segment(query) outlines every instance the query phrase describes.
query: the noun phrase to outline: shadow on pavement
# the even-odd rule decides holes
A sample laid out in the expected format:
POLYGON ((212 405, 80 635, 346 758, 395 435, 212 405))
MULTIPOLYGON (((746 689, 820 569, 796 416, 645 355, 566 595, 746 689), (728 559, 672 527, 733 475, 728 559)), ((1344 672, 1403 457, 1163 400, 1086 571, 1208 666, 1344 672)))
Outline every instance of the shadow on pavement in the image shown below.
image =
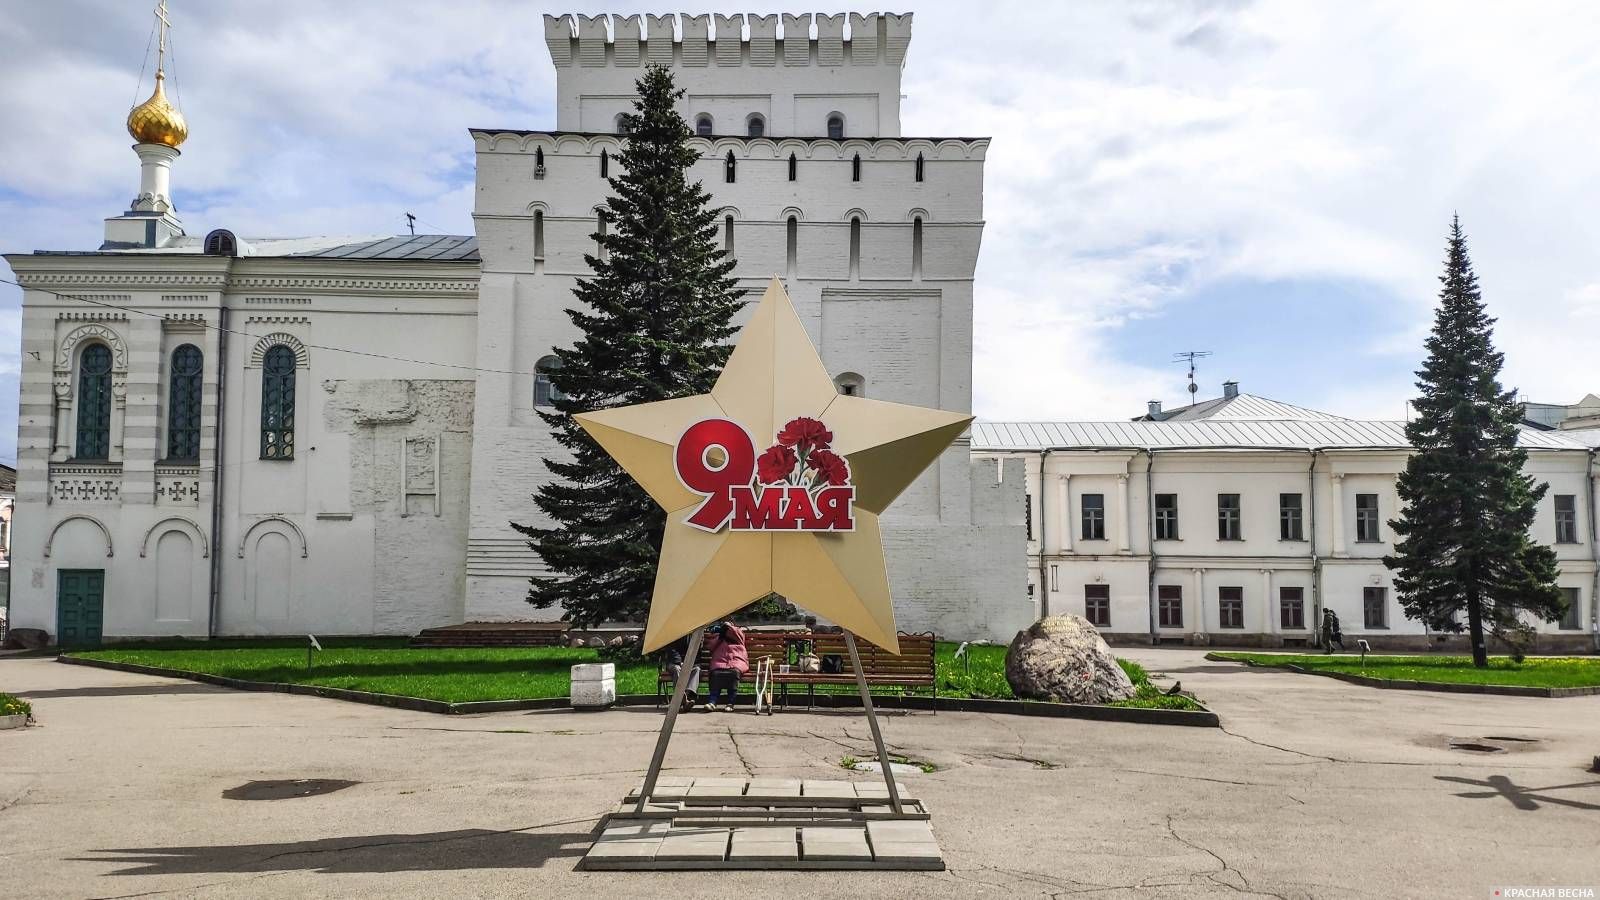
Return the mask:
POLYGON ((90 852, 104 855, 74 858, 74 861, 126 864, 110 875, 155 875, 302 870, 329 873, 382 873, 501 868, 537 868, 554 859, 582 857, 594 837, 589 833, 535 833, 478 829, 464 829, 447 832, 358 836, 283 843, 207 846, 104 849, 90 852))
POLYGON ((1600 810, 1600 804, 1557 797, 1547 796, 1548 792, 1583 787, 1600 787, 1600 780, 1543 787, 1525 787, 1515 784, 1507 775, 1495 775, 1482 780, 1451 776, 1435 776, 1436 780, 1489 789, 1485 791, 1457 793, 1457 797, 1472 799, 1504 798, 1519 810, 1531 811, 1539 809, 1541 803, 1558 805, 1587 810, 1600 810))
POLYGON ((204 693, 209 694, 231 692, 229 688, 190 682, 172 682, 117 686, 86 687, 25 691, 17 692, 16 696, 28 699, 38 699, 84 697, 109 697, 204 693))

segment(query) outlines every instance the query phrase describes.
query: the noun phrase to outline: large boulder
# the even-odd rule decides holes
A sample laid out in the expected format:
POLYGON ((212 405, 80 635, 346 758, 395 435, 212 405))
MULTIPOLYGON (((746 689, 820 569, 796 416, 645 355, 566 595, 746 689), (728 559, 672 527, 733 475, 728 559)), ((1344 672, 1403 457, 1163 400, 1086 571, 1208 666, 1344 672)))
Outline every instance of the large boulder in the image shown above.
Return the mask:
POLYGON ((1008 648, 1005 671, 1007 680, 1014 694, 1019 698, 1073 703, 1098 704, 1127 699, 1135 694, 1134 686, 1094 627, 1080 616, 1064 615, 1043 618, 1017 634, 1008 648))
POLYGON ((48 633, 42 629, 26 628, 14 628, 9 631, 2 649, 42 650, 49 646, 50 642, 48 633))

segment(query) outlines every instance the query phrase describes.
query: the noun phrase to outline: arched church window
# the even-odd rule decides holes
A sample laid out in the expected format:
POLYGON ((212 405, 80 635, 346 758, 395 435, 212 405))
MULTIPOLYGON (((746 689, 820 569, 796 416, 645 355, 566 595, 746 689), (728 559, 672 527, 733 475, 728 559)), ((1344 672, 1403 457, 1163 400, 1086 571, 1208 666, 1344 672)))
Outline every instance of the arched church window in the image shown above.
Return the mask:
POLYGON ((763 137, 765 132, 765 119, 759 114, 752 114, 747 121, 747 136, 754 138, 763 137))
POLYGON ((726 153, 725 160, 725 183, 735 183, 736 179, 736 163, 734 155, 731 149, 726 153))
POLYGON ((606 149, 602 149, 599 160, 599 171, 602 178, 608 177, 609 173, 609 155, 606 149))
POLYGON ((788 159, 788 181, 793 182, 797 180, 797 157, 792 151, 788 159))
POLYGON ((858 182, 861 180, 861 158, 859 154, 854 154, 852 161, 852 182, 858 182))
POLYGON ((538 360, 535 366, 534 390, 533 401, 535 408, 544 409, 553 409, 557 401, 564 400, 565 396, 556 388, 551 379, 551 373, 558 371, 561 367, 560 358, 554 355, 548 355, 538 360))
POLYGON ((724 252, 726 256, 731 257, 734 255, 734 219, 732 215, 726 215, 724 222, 724 252))
POLYGON ((827 120, 827 134, 830 139, 839 140, 844 137, 844 120, 842 115, 836 113, 829 116, 827 120))
POLYGON ((262 371, 260 458, 264 460, 292 460, 294 452, 296 357, 293 349, 280 343, 267 350, 263 358, 262 371))
POLYGON ((922 278, 924 229, 922 216, 914 217, 912 236, 912 273, 914 281, 922 278))
POLYGON ((81 353, 79 363, 78 404, 75 459, 103 460, 108 458, 110 445, 111 381, 112 354, 110 348, 103 344, 88 344, 81 353))
POLYGON ((916 182, 924 182, 924 155, 920 152, 915 159, 915 170, 914 177, 916 182))
POLYGON ((198 460, 200 445, 203 354, 194 344, 184 344, 173 350, 170 360, 167 458, 175 460, 198 460))
POLYGON ((695 130, 697 135, 702 136, 708 136, 713 134, 713 121, 711 116, 706 114, 700 114, 695 121, 695 130))

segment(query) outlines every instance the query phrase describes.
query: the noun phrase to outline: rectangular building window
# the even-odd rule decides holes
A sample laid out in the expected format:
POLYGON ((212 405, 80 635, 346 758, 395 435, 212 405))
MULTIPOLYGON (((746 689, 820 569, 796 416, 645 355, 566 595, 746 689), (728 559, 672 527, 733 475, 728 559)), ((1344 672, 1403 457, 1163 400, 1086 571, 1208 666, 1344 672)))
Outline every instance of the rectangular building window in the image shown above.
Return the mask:
POLYGON ((1382 587, 1363 587, 1363 624, 1366 629, 1388 629, 1387 618, 1387 589, 1382 587))
POLYGON ((1225 629, 1244 629, 1244 612, 1243 589, 1237 586, 1224 586, 1219 588, 1219 627, 1225 629))
POLYGON ((1568 606, 1560 621, 1559 626, 1561 630, 1582 630, 1581 613, 1581 594, 1579 588, 1561 588, 1568 606))
POLYGON ((1051 564, 1049 568, 1050 581, 1049 582, 1049 589, 1052 593, 1059 592, 1060 589, 1059 564, 1051 564))
POLYGON ((1361 542, 1376 542, 1380 540, 1379 529, 1378 494, 1365 493, 1356 495, 1356 541, 1361 542))
POLYGON ((1032 508, 1032 499, 1030 494, 1025 494, 1025 519, 1026 535, 1028 540, 1034 540, 1034 534, 1032 508))
POLYGON ((1218 494, 1218 540, 1231 541, 1242 540, 1240 498, 1240 494, 1218 494))
POLYGON ((1103 584, 1086 584, 1084 588, 1085 600, 1085 618, 1092 624, 1098 627, 1110 627, 1110 602, 1109 585, 1103 584))
POLYGON ((1286 541, 1303 541, 1303 495, 1299 493, 1280 493, 1280 539, 1286 541))
POLYGON ((1303 588, 1297 587, 1281 587, 1280 592, 1280 625, 1283 630, 1303 630, 1305 626, 1303 588))
POLYGON ((1160 540, 1179 540, 1178 517, 1178 503, 1176 494, 1155 494, 1155 539, 1160 540))
POLYGON ((1160 585, 1158 589, 1158 623, 1161 628, 1181 628, 1183 624, 1183 613, 1182 590, 1181 586, 1175 585, 1160 585))
POLYGON ((1555 543, 1577 543, 1578 539, 1575 495, 1555 495, 1554 499, 1555 515, 1555 543))
POLYGON ((1103 494, 1083 494, 1080 499, 1082 528, 1082 540, 1105 540, 1105 511, 1103 494))

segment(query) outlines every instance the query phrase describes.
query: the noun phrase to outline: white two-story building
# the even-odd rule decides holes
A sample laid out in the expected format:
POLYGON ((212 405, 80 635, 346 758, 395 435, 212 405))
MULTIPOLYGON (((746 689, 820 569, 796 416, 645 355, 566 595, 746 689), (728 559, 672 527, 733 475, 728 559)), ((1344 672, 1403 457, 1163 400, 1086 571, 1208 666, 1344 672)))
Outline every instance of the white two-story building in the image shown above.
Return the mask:
MULTIPOLYGON (((1323 608, 1335 610, 1347 639, 1366 638, 1375 649, 1460 645, 1462 638, 1433 634, 1403 615, 1382 557, 1394 547, 1388 522, 1400 512, 1395 483, 1410 453, 1401 422, 1346 419, 1240 392, 1231 382, 1219 399, 1164 413, 1156 403, 1141 420, 1102 422, 979 422, 973 429, 973 456, 996 463, 1021 460, 1026 471, 1030 593, 1040 614, 1071 613, 1084 616, 1114 642, 1276 646, 1313 645, 1323 608)), ((1549 485, 1532 532, 1559 556, 1569 614, 1557 623, 1536 622, 1539 651, 1600 649, 1596 602, 1599 545, 1595 534, 1600 430, 1541 431, 1524 429, 1528 474, 1549 485)))

